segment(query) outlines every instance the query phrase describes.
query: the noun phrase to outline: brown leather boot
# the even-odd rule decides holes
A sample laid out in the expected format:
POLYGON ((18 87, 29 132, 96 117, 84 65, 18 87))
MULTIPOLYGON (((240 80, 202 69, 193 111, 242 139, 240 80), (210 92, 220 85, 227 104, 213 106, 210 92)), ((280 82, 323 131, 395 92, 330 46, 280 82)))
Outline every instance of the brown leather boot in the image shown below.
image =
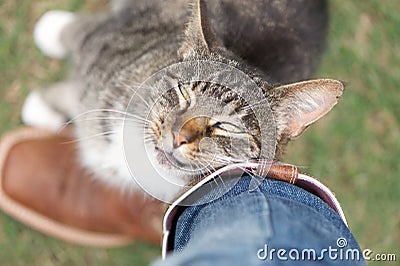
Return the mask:
POLYGON ((110 247, 131 243, 135 238, 160 244, 162 232, 162 219, 166 205, 142 193, 134 192, 124 192, 107 186, 93 178, 90 173, 80 166, 77 160, 76 144, 70 134, 65 131, 60 134, 54 134, 43 130, 32 128, 22 128, 3 137, 0 143, 0 208, 18 220, 46 234, 54 236, 70 242, 84 245, 110 247))

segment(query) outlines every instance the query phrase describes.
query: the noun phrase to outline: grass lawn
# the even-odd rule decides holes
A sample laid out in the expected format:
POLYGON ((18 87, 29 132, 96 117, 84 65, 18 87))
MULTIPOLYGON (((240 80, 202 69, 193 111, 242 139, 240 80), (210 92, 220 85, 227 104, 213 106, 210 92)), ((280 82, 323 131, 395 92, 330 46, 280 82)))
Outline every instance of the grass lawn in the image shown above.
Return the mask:
MULTIPOLYGON (((351 229, 362 247, 370 249, 375 253, 395 253, 400 262, 400 90, 400 6, 397 0, 373 0, 353 1, 331 0, 331 33, 325 55, 316 76, 336 78, 347 82, 348 86, 340 103, 329 115, 314 125, 298 140, 290 145, 287 153, 286 162, 302 166, 302 170, 315 176, 330 186, 342 204, 351 229)), ((65 0, 61 1, 39 0, 33 1, 11 0, 0 0, 0 134, 19 126, 21 104, 28 91, 61 78, 65 70, 65 63, 44 57, 34 45, 31 37, 34 23, 46 10, 54 9, 94 11, 104 9, 107 1, 97 1, 65 0)), ((113 249, 99 249, 74 246, 40 234, 17 222, 0 212, 0 265, 145 265, 160 254, 159 247, 140 243, 128 247, 113 249)), ((371 261, 369 265, 382 265, 382 262, 371 261)))

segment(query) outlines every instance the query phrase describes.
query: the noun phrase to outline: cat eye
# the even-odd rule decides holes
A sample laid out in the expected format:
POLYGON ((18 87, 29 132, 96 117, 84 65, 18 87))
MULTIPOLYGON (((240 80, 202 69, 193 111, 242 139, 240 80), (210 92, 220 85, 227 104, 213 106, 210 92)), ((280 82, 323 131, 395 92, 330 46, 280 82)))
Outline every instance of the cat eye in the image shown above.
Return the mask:
POLYGON ((188 105, 190 105, 191 102, 189 93, 188 92, 184 86, 180 83, 178 84, 178 88, 180 92, 187 104, 188 105))
POLYGON ((245 131, 241 128, 231 123, 227 122, 216 122, 211 128, 218 129, 225 131, 229 133, 245 133, 245 131))

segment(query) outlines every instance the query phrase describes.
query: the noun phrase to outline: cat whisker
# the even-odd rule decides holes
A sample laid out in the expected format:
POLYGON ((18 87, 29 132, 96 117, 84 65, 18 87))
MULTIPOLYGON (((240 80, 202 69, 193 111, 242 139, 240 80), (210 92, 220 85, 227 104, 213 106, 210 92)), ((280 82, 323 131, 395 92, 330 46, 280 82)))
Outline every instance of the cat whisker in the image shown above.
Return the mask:
POLYGON ((123 81, 119 81, 119 84, 125 87, 126 88, 130 89, 132 92, 136 93, 139 88, 141 87, 145 89, 150 89, 151 87, 142 83, 137 82, 133 81, 130 81, 130 84, 127 83, 123 81))
MULTIPOLYGON (((198 159, 199 161, 207 171, 211 174, 217 170, 207 161, 203 160, 200 158, 198 159), (204 161, 204 163, 200 162, 203 161, 204 161)), ((225 184, 223 180, 219 176, 219 179, 224 186, 225 186, 225 184)), ((218 186, 218 183, 215 178, 214 181, 213 179, 214 183, 218 186)))
POLYGON ((99 113, 108 113, 106 112, 120 114, 126 116, 135 117, 139 117, 135 115, 127 112, 126 111, 122 111, 114 109, 92 109, 87 111, 86 111, 70 119, 71 123, 75 120, 85 115, 86 115, 98 112, 99 113))
MULTIPOLYGON (((195 179, 200 179, 202 176, 197 169, 194 169, 192 164, 189 164, 191 172, 194 173, 195 173, 194 178, 195 179)), ((199 166, 196 162, 194 162, 192 163, 196 166, 194 167, 200 168, 201 168, 201 164, 200 167, 199 166)))
MULTIPOLYGON (((212 174, 213 172, 212 170, 208 168, 208 166, 200 162, 199 163, 200 167, 206 170, 206 174, 212 174)), ((201 180, 204 176, 204 172, 203 174, 199 174, 199 177, 201 180)), ((218 182, 214 179, 213 178, 213 182, 218 186, 218 182)))
POLYGON ((249 170, 244 167, 242 167, 238 166, 238 168, 242 170, 242 171, 250 176, 250 177, 255 178, 256 178, 256 177, 253 172, 249 170))
MULTIPOLYGON (((160 115, 154 110, 154 105, 152 106, 150 106, 146 100, 135 90, 132 89, 132 86, 129 85, 123 82, 121 82, 121 84, 133 91, 137 97, 141 100, 142 104, 143 102, 147 108, 154 114, 156 119, 159 119, 160 115)), ((137 87, 138 87, 142 86, 145 90, 149 91, 154 88, 152 88, 152 87, 137 83, 138 84, 137 87)), ((149 96, 149 102, 156 103, 154 102, 158 102, 150 95, 149 96)))
POLYGON ((119 131, 118 131, 112 130, 114 131, 107 131, 96 134, 94 134, 90 136, 84 138, 80 138, 76 139, 70 141, 62 142, 62 144, 71 144, 76 143, 93 139, 99 137, 108 135, 113 134, 119 133, 119 131))
MULTIPOLYGON (((79 119, 82 117, 86 115, 89 115, 95 113, 111 113, 118 114, 129 117, 135 119, 146 121, 150 121, 151 120, 147 120, 139 116, 123 111, 112 109, 93 109, 82 113, 72 118, 63 125, 59 130, 59 132, 60 132, 66 128, 69 125, 75 122, 76 121, 80 121, 79 119)), ((123 118, 127 118, 125 117, 120 117, 123 118)))
POLYGON ((224 160, 229 163, 240 163, 245 161, 241 159, 236 159, 234 158, 221 155, 216 155, 216 158, 223 160, 224 160))
POLYGON ((131 85, 124 83, 126 82, 121 82, 121 84, 128 88, 130 88, 134 93, 134 95, 138 97, 146 106, 147 107, 151 110, 152 109, 150 105, 146 101, 139 93, 136 92, 138 91, 132 90, 132 86, 129 86, 131 85))
POLYGON ((204 168, 202 165, 202 164, 196 162, 197 160, 196 161, 192 161, 192 164, 189 164, 192 173, 195 173, 193 178, 195 179, 193 180, 201 179, 203 175, 198 171, 193 168, 193 165, 199 169, 204 168))
MULTIPOLYGON (((90 118, 80 118, 73 121, 74 122, 80 122, 91 121, 110 120, 110 121, 115 120, 119 120, 129 122, 139 123, 146 124, 153 123, 152 121, 143 119, 137 119, 121 117, 94 117, 90 118)), ((66 123, 70 123, 72 122, 68 122, 66 123)))
POLYGON ((150 137, 146 137, 148 138, 144 138, 144 142, 147 143, 154 142, 154 138, 150 137))
MULTIPOLYGON (((154 116, 155 121, 156 120, 160 120, 160 114, 156 112, 156 106, 155 104, 151 107, 149 107, 149 108, 151 112, 154 116)), ((154 103, 157 102, 156 99, 155 99, 152 97, 150 97, 150 101, 154 103)), ((147 116, 148 117, 150 114, 147 116)))
POLYGON ((196 79, 199 80, 200 80, 200 70, 201 72, 200 67, 200 61, 197 61, 196 74, 196 79))
POLYGON ((239 109, 239 110, 243 111, 247 111, 253 108, 266 102, 267 101, 269 100, 266 98, 263 99, 257 102, 251 104, 239 109))
POLYGON ((208 161, 204 160, 203 160, 200 158, 199 158, 195 160, 199 162, 198 163, 210 173, 212 173, 212 170, 215 171, 215 169, 208 161))
POLYGON ((218 160, 218 161, 226 164, 237 163, 242 163, 246 161, 247 160, 241 159, 237 159, 218 154, 214 154, 209 152, 203 152, 203 156, 204 155, 212 157, 210 159, 218 160))
POLYGON ((230 163, 230 161, 220 158, 219 158, 213 154, 210 153, 206 154, 208 153, 203 153, 203 156, 205 160, 210 161, 215 161, 222 164, 222 165, 226 165, 230 163))

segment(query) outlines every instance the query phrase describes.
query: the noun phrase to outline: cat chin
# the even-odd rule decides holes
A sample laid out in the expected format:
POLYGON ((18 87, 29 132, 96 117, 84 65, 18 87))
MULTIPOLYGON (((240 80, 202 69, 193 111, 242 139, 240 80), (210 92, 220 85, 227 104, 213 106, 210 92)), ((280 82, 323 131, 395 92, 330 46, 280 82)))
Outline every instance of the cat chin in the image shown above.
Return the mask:
POLYGON ((150 148, 148 151, 148 158, 151 163, 153 169, 151 172, 154 174, 144 180, 138 180, 141 182, 146 183, 145 186, 151 188, 149 192, 159 198, 159 196, 163 198, 165 196, 170 199, 176 198, 179 193, 193 178, 194 173, 181 168, 177 167, 176 163, 173 158, 169 158, 162 152, 150 148))
POLYGON ((108 145, 101 140, 80 141, 79 144, 80 160, 82 164, 86 169, 94 174, 93 178, 102 182, 108 186, 120 189, 122 192, 127 191, 139 191, 140 187, 131 176, 128 168, 125 163, 123 155, 123 151, 117 143, 116 139, 115 137, 111 144, 108 145))
POLYGON ((87 169, 95 174, 95 179, 100 181, 107 185, 107 186, 119 189, 123 193, 142 193, 147 196, 156 198, 163 201, 170 202, 177 197, 185 183, 177 172, 165 171, 158 169, 157 171, 160 176, 174 176, 173 180, 169 180, 170 185, 160 182, 158 178, 154 178, 154 176, 144 176, 140 179, 133 177, 129 168, 126 164, 121 149, 116 149, 114 145, 110 145, 104 153, 95 152, 94 151, 86 148, 81 150, 82 162, 87 169))
MULTIPOLYGON (((143 195, 151 196, 158 199, 166 202, 170 202, 178 196, 183 187, 188 182, 184 181, 189 177, 174 168, 165 168, 156 161, 152 164, 152 169, 145 169, 138 160, 137 164, 128 166, 123 147, 123 143, 122 128, 115 127, 115 132, 121 132, 111 136, 111 143, 102 139, 93 139, 86 141, 84 140, 79 142, 79 149, 82 165, 93 173, 95 180, 102 182, 108 186, 119 189, 123 193, 143 193, 143 195), (134 177, 132 173, 136 170, 129 167, 137 167, 143 174, 139 177, 134 177)), ((86 135, 88 132, 81 132, 81 135, 86 135)), ((147 156, 152 157, 151 153, 147 156)))

